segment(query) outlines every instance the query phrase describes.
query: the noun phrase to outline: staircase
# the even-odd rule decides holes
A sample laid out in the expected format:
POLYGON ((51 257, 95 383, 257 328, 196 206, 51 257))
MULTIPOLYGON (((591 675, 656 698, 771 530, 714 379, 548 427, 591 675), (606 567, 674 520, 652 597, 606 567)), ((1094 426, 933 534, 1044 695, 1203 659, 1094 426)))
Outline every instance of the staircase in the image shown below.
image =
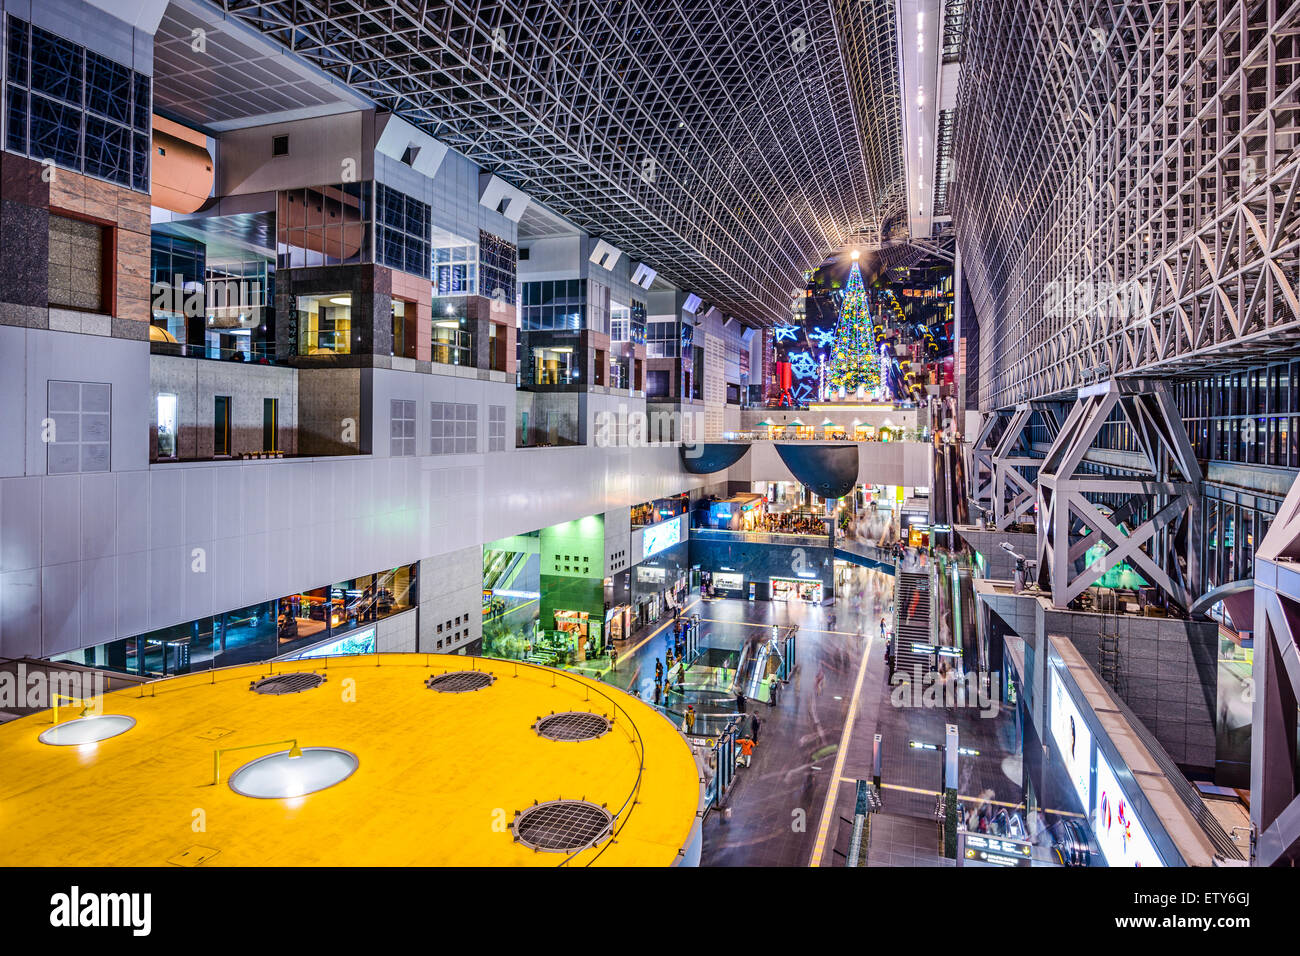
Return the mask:
POLYGON ((933 650, 927 652, 914 650, 913 645, 931 646, 931 623, 932 605, 931 578, 929 572, 914 572, 898 570, 895 577, 894 614, 894 669, 909 675, 919 672, 923 676, 931 672, 935 665, 933 650))

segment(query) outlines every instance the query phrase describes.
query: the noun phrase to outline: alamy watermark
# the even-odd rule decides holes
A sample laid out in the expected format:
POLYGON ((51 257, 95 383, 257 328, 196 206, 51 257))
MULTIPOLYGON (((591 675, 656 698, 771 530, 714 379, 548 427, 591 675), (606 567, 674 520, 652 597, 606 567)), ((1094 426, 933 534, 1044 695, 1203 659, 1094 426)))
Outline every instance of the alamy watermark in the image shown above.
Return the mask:
POLYGON ((1139 321, 1148 314, 1151 297, 1150 282, 1131 280, 1117 282, 1101 281, 1064 282, 1058 281, 1049 282, 1044 291, 1043 306, 1045 316, 1069 319, 1095 315, 1118 318, 1122 321, 1139 321))
POLYGON ((920 665, 914 665, 911 673, 900 670, 891 675, 890 702, 895 708, 977 708, 981 717, 996 717, 1002 707, 999 673, 971 671, 960 677, 955 671, 923 673, 920 665))
POLYGON ((616 411, 599 411, 595 416, 595 431, 594 442, 597 447, 648 447, 654 444, 682 444, 684 456, 698 459, 703 453, 704 413, 700 412, 669 410, 656 410, 649 412, 631 410, 627 405, 621 403, 616 411))
POLYGON ((14 671, 0 671, 0 710, 23 709, 47 709, 53 707, 57 701, 60 706, 71 706, 74 701, 89 714, 99 714, 106 685, 104 674, 100 672, 29 670, 21 661, 14 671))

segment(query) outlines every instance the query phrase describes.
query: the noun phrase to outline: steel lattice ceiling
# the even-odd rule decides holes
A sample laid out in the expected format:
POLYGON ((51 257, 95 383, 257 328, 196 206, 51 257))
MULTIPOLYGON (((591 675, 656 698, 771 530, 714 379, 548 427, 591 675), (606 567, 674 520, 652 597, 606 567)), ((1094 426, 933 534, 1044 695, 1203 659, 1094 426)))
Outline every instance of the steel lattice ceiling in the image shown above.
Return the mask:
POLYGON ((901 162, 892 6, 888 0, 767 0, 490 0, 417 3, 406 0, 219 0, 223 9, 499 175, 582 227, 658 267, 664 277, 729 312, 763 325, 789 314, 790 295, 804 272, 850 240, 873 240, 901 194, 901 162))

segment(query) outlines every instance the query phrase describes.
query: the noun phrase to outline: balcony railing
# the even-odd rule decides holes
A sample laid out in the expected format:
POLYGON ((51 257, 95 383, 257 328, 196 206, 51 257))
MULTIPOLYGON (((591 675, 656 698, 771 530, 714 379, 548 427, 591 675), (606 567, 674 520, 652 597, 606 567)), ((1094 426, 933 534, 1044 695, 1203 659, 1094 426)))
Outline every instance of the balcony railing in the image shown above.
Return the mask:
POLYGON ((809 545, 823 547, 829 547, 830 536, 826 534, 795 534, 771 532, 737 531, 700 528, 691 530, 691 536, 703 541, 720 541, 742 543, 786 545, 809 545))

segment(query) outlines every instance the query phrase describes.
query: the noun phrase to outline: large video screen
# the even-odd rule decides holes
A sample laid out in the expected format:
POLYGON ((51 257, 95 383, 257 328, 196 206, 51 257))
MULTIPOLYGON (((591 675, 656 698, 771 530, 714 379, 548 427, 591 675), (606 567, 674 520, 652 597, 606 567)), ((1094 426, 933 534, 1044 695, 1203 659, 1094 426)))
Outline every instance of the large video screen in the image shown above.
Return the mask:
POLYGON ((681 517, 662 524, 645 529, 643 533, 643 559, 650 557, 681 542, 681 517))
POLYGON ((1073 786, 1080 799, 1082 808, 1085 813, 1091 809, 1090 794, 1090 769, 1091 735, 1079 711, 1069 693, 1058 669, 1053 667, 1051 671, 1051 700, 1050 725, 1052 737, 1073 786))
POLYGON ((1119 785, 1113 772, 1103 753, 1099 750, 1097 756, 1097 808, 1092 822, 1097 841, 1109 867, 1160 867, 1165 866, 1153 845, 1125 792, 1119 785))

